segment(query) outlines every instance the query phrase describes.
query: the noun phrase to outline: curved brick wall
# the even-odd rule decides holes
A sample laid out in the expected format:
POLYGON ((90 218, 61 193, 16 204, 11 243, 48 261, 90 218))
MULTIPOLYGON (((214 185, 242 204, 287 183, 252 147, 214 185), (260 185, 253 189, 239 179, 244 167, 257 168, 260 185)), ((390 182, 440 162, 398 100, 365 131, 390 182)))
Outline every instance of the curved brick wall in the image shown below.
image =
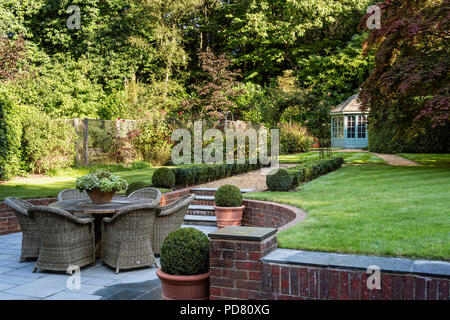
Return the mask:
POLYGON ((243 203, 245 207, 244 211, 242 224, 243 226, 266 227, 276 228, 280 231, 291 227, 306 218, 306 212, 296 207, 270 202, 256 200, 244 199, 243 203))

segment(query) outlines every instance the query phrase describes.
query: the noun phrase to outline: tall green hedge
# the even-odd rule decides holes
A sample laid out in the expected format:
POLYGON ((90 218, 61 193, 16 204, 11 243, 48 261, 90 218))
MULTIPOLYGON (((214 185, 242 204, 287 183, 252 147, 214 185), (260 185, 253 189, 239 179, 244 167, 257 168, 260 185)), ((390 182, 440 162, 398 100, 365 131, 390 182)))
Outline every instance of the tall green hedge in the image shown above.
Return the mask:
POLYGON ((10 100, 0 92, 0 179, 5 180, 19 174, 21 170, 21 147, 22 125, 19 117, 19 113, 10 100))
POLYGON ((430 128, 424 132, 420 133, 417 133, 416 137, 410 138, 395 135, 398 127, 394 124, 379 126, 376 128, 369 128, 368 137, 368 145, 369 151, 381 153, 450 153, 450 126, 448 125, 444 127, 430 128))

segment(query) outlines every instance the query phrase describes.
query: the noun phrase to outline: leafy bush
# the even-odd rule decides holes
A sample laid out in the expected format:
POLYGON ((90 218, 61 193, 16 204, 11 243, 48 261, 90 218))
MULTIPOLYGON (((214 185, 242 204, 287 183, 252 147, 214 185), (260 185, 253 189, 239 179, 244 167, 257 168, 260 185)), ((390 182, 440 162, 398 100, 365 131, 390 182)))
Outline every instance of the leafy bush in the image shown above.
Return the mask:
POLYGON ((273 174, 269 173, 266 177, 266 183, 269 190, 274 191, 288 191, 291 189, 293 181, 293 176, 285 169, 277 169, 277 172, 273 174))
POLYGON ((415 136, 409 137, 405 135, 398 134, 398 125, 394 123, 390 122, 386 125, 384 121, 381 125, 376 127, 372 125, 368 133, 368 149, 373 152, 384 153, 446 153, 450 152, 450 140, 448 137, 448 132, 450 132, 450 125, 433 128, 429 128, 424 132, 416 131, 415 136))
POLYGON ((281 126, 280 131, 280 154, 289 154, 307 152, 312 144, 313 140, 307 133, 306 129, 295 123, 290 125, 285 124, 281 126))
POLYGON ((68 121, 60 119, 53 119, 43 114, 28 119, 24 121, 22 142, 24 161, 29 170, 36 173, 45 173, 51 170, 68 167, 74 164, 75 156, 75 146, 76 136, 75 129, 68 121))
POLYGON ((164 168, 159 168, 153 173, 152 180, 152 185, 156 187, 167 188, 171 188, 175 186, 175 176, 171 169, 163 167, 164 168))
POLYGON ((114 175, 107 171, 99 170, 94 173, 91 173, 87 175, 77 178, 76 183, 76 188, 81 191, 85 190, 90 191, 96 188, 100 188, 100 191, 105 192, 118 191, 126 189, 128 185, 126 181, 118 176, 114 175))
POLYGON ((171 132, 163 115, 158 112, 154 112, 152 113, 148 113, 145 119, 139 124, 137 129, 132 133, 133 137, 131 141, 133 145, 142 155, 145 161, 152 163, 152 165, 165 165, 169 160, 171 156, 171 149, 170 138, 171 132))
POLYGON ((126 196, 127 196, 134 192, 140 189, 145 188, 149 186, 150 185, 142 181, 138 181, 130 184, 129 185, 126 191, 126 196))
POLYGON ((141 161, 136 161, 131 164, 131 167, 133 170, 138 169, 151 169, 152 167, 151 165, 145 162, 141 161))
POLYGON ((168 274, 175 275, 193 275, 202 274, 208 272, 209 264, 209 238, 202 232, 190 227, 188 228, 182 228, 172 231, 165 239, 161 248, 160 262, 162 271, 168 274))
POLYGON ((238 207, 242 206, 243 197, 239 188, 233 185, 223 185, 216 191, 215 198, 215 205, 219 207, 238 207))
MULTIPOLYGON (((19 115, 18 116, 19 111, 8 97, 0 92, 0 179, 5 180, 10 178, 15 175, 19 174, 21 165, 20 161, 21 153, 21 143, 22 127, 19 115)), ((5 89, 6 88, 0 85, 0 89, 5 89)))

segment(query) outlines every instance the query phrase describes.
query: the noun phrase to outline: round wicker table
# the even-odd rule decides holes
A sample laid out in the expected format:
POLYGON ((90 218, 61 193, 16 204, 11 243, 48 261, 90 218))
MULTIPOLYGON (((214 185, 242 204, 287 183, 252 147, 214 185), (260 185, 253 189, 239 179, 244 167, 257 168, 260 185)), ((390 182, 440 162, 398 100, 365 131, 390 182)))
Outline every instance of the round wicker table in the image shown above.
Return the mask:
POLYGON ((110 203, 100 204, 93 204, 89 198, 81 199, 59 201, 49 204, 50 207, 61 209, 71 213, 80 217, 84 214, 88 217, 90 214, 94 218, 95 230, 96 235, 95 244, 96 257, 101 258, 101 225, 103 217, 112 217, 117 212, 130 205, 147 204, 154 201, 147 198, 129 198, 122 196, 115 196, 110 203))

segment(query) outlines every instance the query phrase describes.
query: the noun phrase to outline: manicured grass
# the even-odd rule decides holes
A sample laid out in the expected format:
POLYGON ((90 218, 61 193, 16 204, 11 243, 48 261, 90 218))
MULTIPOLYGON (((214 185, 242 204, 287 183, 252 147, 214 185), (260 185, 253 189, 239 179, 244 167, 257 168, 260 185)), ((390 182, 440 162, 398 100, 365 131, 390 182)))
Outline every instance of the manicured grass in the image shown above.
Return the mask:
POLYGON ((427 166, 443 166, 450 167, 450 154, 432 154, 410 153, 398 153, 397 155, 427 166))
POLYGON ((306 219, 292 228, 281 232, 278 237, 280 247, 286 248, 348 253, 355 253, 446 260, 450 260, 450 171, 448 167, 399 167, 384 165, 370 165, 356 166, 350 165, 301 186, 297 192, 262 192, 245 194, 246 198, 265 200, 294 205, 307 211, 308 215, 306 219))
MULTIPOLYGON (((61 175, 50 177, 24 178, 17 178, 0 184, 0 200, 10 196, 21 198, 37 198, 54 197, 62 190, 68 188, 74 188, 75 186, 76 177, 87 173, 83 171, 81 173, 80 169, 68 169, 65 175, 61 175)), ((137 169, 135 170, 121 171, 113 173, 125 179, 129 183, 140 181, 151 183, 151 178, 155 169, 137 169)), ((165 189, 160 189, 162 193, 170 190, 165 189)))
MULTIPOLYGON (((333 152, 331 155, 344 158, 344 163, 351 164, 381 164, 385 163, 385 161, 374 155, 368 152, 333 152)), ((281 155, 279 158, 280 163, 300 163, 311 160, 319 159, 319 152, 307 152, 305 153, 296 154, 288 155, 281 155)))

